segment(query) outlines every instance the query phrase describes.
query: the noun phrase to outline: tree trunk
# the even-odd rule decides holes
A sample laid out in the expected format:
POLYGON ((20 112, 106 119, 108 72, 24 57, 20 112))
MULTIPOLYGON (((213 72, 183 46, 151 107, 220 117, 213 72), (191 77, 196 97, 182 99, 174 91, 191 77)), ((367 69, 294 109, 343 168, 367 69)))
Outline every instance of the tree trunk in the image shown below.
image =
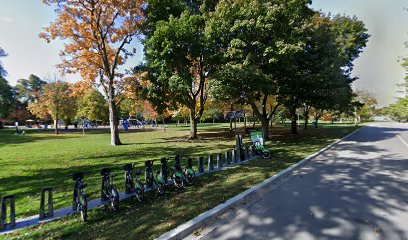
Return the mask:
POLYGON ((307 111, 306 109, 304 112, 304 130, 307 130, 308 128, 309 113, 308 109, 307 111))
POLYGON ((197 126, 199 119, 193 117, 191 113, 190 116, 190 139, 194 140, 198 139, 197 132, 197 126))
POLYGON ((109 100, 108 99, 109 111, 109 120, 110 124, 111 140, 111 145, 113 146, 122 145, 122 144, 119 137, 119 129, 118 125, 117 116, 116 105, 113 98, 111 96, 109 100))
POLYGON ((292 108, 290 113, 291 115, 291 133, 293 134, 297 134, 297 121, 296 108, 292 108))
POLYGON ((59 134, 58 123, 58 119, 56 119, 54 120, 55 134, 58 135, 59 134))
POLYGON ((265 118, 267 119, 261 119, 263 133, 264 141, 265 142, 269 140, 269 119, 265 118))

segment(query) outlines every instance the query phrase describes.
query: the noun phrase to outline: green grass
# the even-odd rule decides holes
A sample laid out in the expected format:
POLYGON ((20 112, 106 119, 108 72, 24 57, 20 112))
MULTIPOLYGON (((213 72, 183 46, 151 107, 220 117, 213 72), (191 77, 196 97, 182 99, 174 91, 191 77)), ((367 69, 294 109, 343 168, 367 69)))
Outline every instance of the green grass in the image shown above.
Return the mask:
MULTIPOLYGON (((70 173, 80 170, 91 171, 95 173, 86 178, 88 185, 86 192, 91 194, 91 198, 97 198, 100 181, 97 170, 106 166, 114 167, 120 174, 123 164, 130 162, 157 159, 163 156, 173 155, 178 152, 199 155, 222 152, 234 146, 234 136, 228 132, 227 124, 207 124, 200 128, 200 141, 187 141, 188 128, 171 126, 168 130, 124 133, 121 138, 127 145, 116 147, 108 146, 109 137, 108 133, 90 133, 83 136, 78 133, 62 134, 58 137, 48 133, 28 132, 27 136, 14 136, 12 132, 0 131, 0 161, 2 165, 0 172, 1 183, 0 194, 17 194, 17 217, 38 214, 39 194, 41 187, 55 187, 55 208, 70 206, 72 184, 66 176, 70 173)), ((180 224, 221 203, 297 162, 357 128, 353 126, 344 124, 303 131, 297 135, 290 135, 288 128, 278 127, 272 130, 272 141, 268 143, 268 147, 273 150, 273 158, 270 162, 260 159, 229 170, 200 177, 196 185, 180 193, 170 192, 163 197, 159 197, 154 194, 149 194, 145 203, 140 204, 133 200, 123 201, 121 213, 115 214, 100 208, 90 212, 90 222, 84 224, 79 221, 77 216, 68 217, 43 225, 20 231, 8 237, 15 238, 62 238, 103 239, 118 238, 143 239, 156 237, 180 224)), ((123 178, 118 178, 117 185, 120 191, 124 190, 123 178)))

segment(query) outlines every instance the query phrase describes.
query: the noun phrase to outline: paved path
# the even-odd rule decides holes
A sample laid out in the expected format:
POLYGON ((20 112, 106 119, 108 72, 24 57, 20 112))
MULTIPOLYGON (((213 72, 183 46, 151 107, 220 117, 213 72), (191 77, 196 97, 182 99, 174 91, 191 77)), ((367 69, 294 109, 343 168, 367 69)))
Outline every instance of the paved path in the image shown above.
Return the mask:
POLYGON ((314 239, 365 239, 408 240, 408 145, 408 124, 402 124, 390 122, 380 122, 368 125, 350 137, 331 148, 312 160, 309 164, 297 171, 285 182, 279 186, 272 187, 254 203, 245 209, 237 210, 231 215, 203 229, 200 236, 190 235, 190 239, 264 239, 297 239, 301 240, 314 239))

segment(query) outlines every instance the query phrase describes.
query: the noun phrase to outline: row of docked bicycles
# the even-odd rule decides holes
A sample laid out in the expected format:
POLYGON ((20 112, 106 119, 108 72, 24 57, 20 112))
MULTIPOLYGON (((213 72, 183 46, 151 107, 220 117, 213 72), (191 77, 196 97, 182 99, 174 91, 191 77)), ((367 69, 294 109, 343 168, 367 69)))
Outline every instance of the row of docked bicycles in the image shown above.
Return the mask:
MULTIPOLYGON (((181 189, 187 185, 192 185, 195 180, 195 172, 192 166, 192 159, 181 155, 176 155, 175 157, 161 158, 161 166, 159 170, 154 171, 153 166, 154 160, 146 161, 145 164, 145 184, 140 179, 141 171, 136 168, 138 163, 129 163, 124 166, 125 176, 125 194, 134 194, 136 198, 139 202, 143 202, 145 193, 149 190, 152 191, 156 191, 161 195, 165 194, 167 187, 172 185, 177 189, 181 189), (172 175, 169 169, 168 164, 170 160, 174 160, 172 175), (180 163, 185 160, 187 163, 185 167, 180 163)), ((101 202, 111 207, 113 211, 118 211, 119 209, 120 198, 118 190, 114 185, 114 179, 117 175, 112 173, 112 168, 104 168, 99 171, 102 177, 101 192, 101 202)), ((82 221, 87 221, 88 212, 87 214, 88 206, 87 196, 84 191, 87 185, 83 181, 86 174, 90 172, 78 172, 73 174, 69 175, 74 181, 73 203, 72 208, 74 212, 79 212, 81 216, 82 221)))

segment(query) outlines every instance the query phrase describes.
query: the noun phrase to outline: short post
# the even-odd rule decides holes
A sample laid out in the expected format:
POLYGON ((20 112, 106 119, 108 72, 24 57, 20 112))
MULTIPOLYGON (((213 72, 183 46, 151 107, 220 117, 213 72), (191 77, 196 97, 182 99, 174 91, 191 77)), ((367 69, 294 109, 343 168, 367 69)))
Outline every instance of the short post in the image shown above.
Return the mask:
POLYGON ((41 190, 40 210, 39 218, 40 220, 45 218, 48 217, 53 217, 53 197, 52 188, 45 188, 41 190), (47 192, 48 194, 47 211, 45 211, 45 196, 47 192))
POLYGON ((223 167, 222 158, 222 154, 217 154, 217 168, 220 169, 223 167))
POLYGON ((225 163, 226 165, 230 165, 230 161, 229 152, 228 150, 226 153, 225 151, 225 163))
POLYGON ((208 156, 208 170, 210 171, 214 170, 214 165, 212 160, 212 156, 210 153, 208 156))
POLYGON ((232 163, 236 163, 237 161, 235 160, 237 160, 235 155, 236 151, 237 150, 231 150, 231 161, 232 163))
POLYGON ((244 147, 244 157, 245 159, 243 160, 249 160, 248 152, 248 148, 246 147, 244 147))
POLYGON ((2 198, 1 212, 0 221, 0 230, 4 230, 5 229, 7 225, 11 227, 14 227, 15 225, 15 196, 13 195, 7 195, 2 198), (10 222, 8 223, 6 222, 7 216, 7 202, 9 202, 10 210, 10 216, 9 214, 10 222))
POLYGON ((253 156, 253 147, 251 146, 247 149, 249 149, 249 157, 252 158, 253 156))
POLYGON ((236 135, 236 152, 235 156, 237 160, 237 161, 241 161, 241 143, 242 139, 241 135, 236 135))
POLYGON ((198 171, 199 173, 203 173, 204 171, 204 162, 203 157, 199 157, 197 158, 198 160, 198 171))

